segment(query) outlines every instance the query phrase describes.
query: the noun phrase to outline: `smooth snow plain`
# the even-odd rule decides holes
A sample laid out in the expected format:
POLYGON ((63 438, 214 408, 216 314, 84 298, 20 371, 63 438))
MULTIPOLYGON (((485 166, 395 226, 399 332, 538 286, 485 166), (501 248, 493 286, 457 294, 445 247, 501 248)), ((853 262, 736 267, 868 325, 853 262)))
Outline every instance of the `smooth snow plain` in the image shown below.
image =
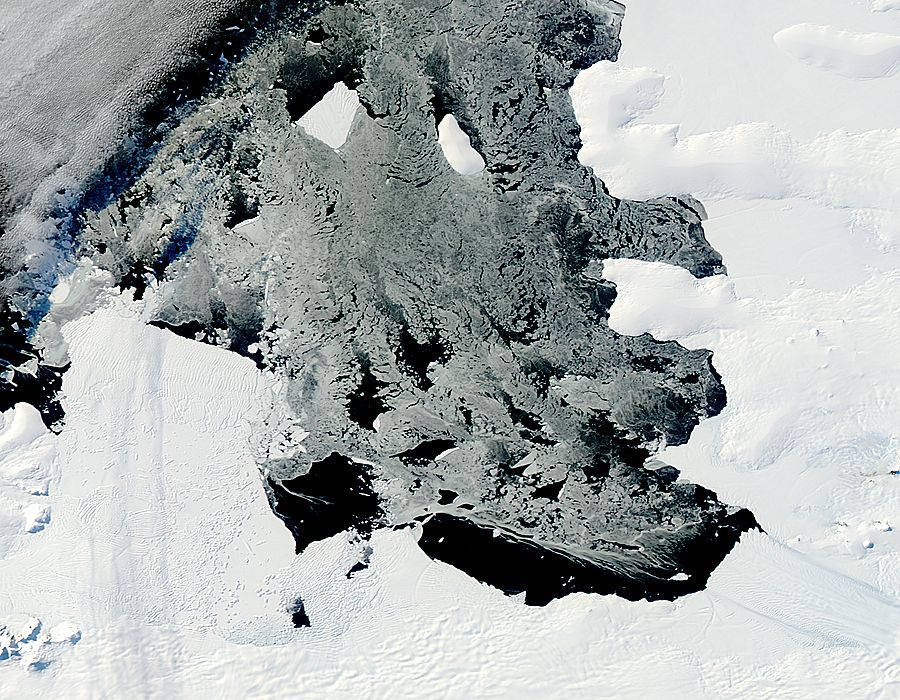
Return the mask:
POLYGON ((888 698, 900 696, 900 562, 895 529, 900 522, 900 398, 900 158, 900 76, 883 57, 884 39, 866 47, 859 37, 900 35, 900 15, 886 2, 851 0, 739 3, 735 0, 635 0, 626 8, 620 60, 584 71, 571 92, 586 144, 580 156, 618 196, 644 197, 690 191, 708 208, 707 235, 724 257, 730 275, 700 280, 667 265, 619 260, 605 262, 605 275, 619 286, 610 321, 622 333, 643 333, 713 350, 729 396, 723 415, 700 423, 686 446, 663 450, 661 457, 732 504, 751 507, 767 533, 748 533, 713 575, 707 590, 671 603, 633 603, 613 597, 575 595, 532 609, 420 553, 409 530, 374 534, 370 567, 351 578, 343 576, 360 552, 343 537, 317 543, 295 558, 290 535, 269 511, 255 464, 262 427, 281 420, 280 386, 244 359, 144 325, 155 291, 139 303, 111 293, 99 309, 61 326, 72 364, 62 383, 67 426, 57 437, 42 428, 34 410, 22 403, 4 415, 0 435, 0 626, 0 687, 8 697, 215 697, 888 698), (300 595, 313 627, 293 630, 288 609, 300 595), (36 532, 24 510, 34 504, 47 511, 36 532), (12 639, 23 651, 3 657, 3 639, 12 639), (37 618, 52 632, 34 632, 37 618))

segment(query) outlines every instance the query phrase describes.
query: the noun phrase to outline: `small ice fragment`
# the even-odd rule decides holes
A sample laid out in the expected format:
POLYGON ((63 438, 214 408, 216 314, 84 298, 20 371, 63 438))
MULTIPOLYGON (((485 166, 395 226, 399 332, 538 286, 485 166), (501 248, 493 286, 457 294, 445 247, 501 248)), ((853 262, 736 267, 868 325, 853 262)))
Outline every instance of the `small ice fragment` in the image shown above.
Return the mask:
POLYGON ((452 447, 446 450, 445 450, 439 454, 434 458, 434 461, 439 461, 446 458, 446 457, 460 448, 457 447, 452 447))
POLYGON ((50 641, 55 644, 63 643, 74 644, 80 640, 81 636, 80 629, 75 625, 69 622, 65 622, 53 626, 49 631, 50 641))
POLYGON ((471 145, 469 136, 463 132, 453 114, 447 114, 438 125, 438 141, 448 162, 452 168, 462 175, 472 175, 484 171, 485 163, 482 157, 471 145))
POLYGON ((311 136, 323 142, 332 148, 337 149, 344 145, 348 137, 354 119, 360 105, 357 92, 349 88, 342 82, 338 82, 322 99, 295 122, 300 126, 311 136))
POLYGON ((49 296, 50 303, 59 303, 65 301, 69 294, 70 290, 70 285, 66 282, 62 281, 58 283, 49 296))

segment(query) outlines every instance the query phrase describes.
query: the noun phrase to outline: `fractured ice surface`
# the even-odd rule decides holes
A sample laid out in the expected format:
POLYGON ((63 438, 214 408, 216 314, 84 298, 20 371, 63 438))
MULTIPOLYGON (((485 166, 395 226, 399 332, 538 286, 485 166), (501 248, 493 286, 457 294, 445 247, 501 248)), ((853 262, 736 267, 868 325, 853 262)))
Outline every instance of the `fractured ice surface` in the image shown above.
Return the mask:
POLYGON ((702 278, 723 271, 720 257, 703 238, 702 207, 689 197, 636 201, 616 199, 577 161, 578 131, 567 92, 578 70, 616 55, 621 7, 614 3, 588 11, 576 0, 559 0, 534 23, 531 9, 509 14, 502 3, 437 5, 426 15, 402 2, 326 5, 287 23, 258 43, 227 79, 168 132, 141 176, 107 207, 85 214, 79 242, 95 264, 140 295, 148 277, 163 280, 154 324, 243 354, 288 381, 287 403, 306 439, 265 463, 273 505, 304 546, 353 526, 365 536, 373 526, 414 526, 428 552, 474 573, 471 562, 431 544, 442 540, 464 553, 487 532, 503 532, 485 541, 512 563, 504 572, 481 572, 484 581, 539 603, 576 591, 618 592, 629 597, 670 597, 698 589, 754 517, 720 503, 709 490, 681 481, 673 470, 642 467, 656 446, 682 444, 700 419, 721 412, 726 396, 707 352, 616 334, 606 320, 616 290, 598 274, 597 262, 611 256, 670 262, 702 278), (552 558, 572 573, 552 580, 532 574, 534 563, 552 558), (343 109, 344 122, 319 112, 333 100, 352 106, 351 89, 362 109, 343 109), (327 468, 347 471, 343 489, 319 477, 327 468), (357 485, 371 482, 372 496, 359 502, 357 485), (483 168, 479 178, 458 177, 483 168))
POLYGON ((9 663, 17 663, 30 671, 44 671, 58 659, 65 648, 77 644, 81 637, 81 632, 77 626, 68 622, 59 623, 48 629, 39 618, 31 617, 14 626, 7 621, 0 621, 0 664, 9 663))

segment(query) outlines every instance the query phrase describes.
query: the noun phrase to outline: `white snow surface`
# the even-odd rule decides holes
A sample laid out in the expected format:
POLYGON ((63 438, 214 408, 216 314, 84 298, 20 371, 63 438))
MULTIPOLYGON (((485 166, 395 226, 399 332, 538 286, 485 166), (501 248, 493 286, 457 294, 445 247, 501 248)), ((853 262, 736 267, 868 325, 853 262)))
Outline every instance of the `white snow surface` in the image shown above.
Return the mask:
POLYGON ((55 442, 45 427, 38 410, 28 404, 20 403, 0 416, 0 561, 20 547, 28 536, 41 531, 50 522, 51 512, 48 496, 58 477, 58 466, 55 442))
POLYGON ((634 603, 610 596, 573 595, 542 608, 528 607, 422 554, 409 530, 376 532, 370 568, 347 579, 357 548, 339 535, 294 556, 292 539, 268 508, 256 464, 262 425, 279 419, 279 385, 242 358, 144 325, 147 308, 119 297, 62 327, 72 365, 62 383, 67 422, 60 436, 49 435, 26 404, 4 414, 0 437, 0 596, 0 650, 0 686, 5 697, 451 698, 894 698, 900 696, 900 582, 896 528, 900 522, 900 410, 900 285, 897 73, 871 77, 867 58, 881 45, 860 48, 859 37, 900 34, 900 17, 885 3, 846 0, 740 3, 735 0, 633 0, 626 12, 620 61, 585 70, 571 92, 586 143, 581 155, 616 195, 642 197, 691 191, 709 211, 706 234, 724 257, 730 276, 698 280, 679 268, 635 261, 607 260, 604 274, 619 286, 610 321, 622 333, 645 333, 712 350, 729 394, 724 414, 701 423, 687 444, 659 455, 728 502, 752 508, 767 533, 748 533, 714 573, 706 590, 671 603, 634 603), (831 27, 806 62, 775 35, 798 26, 831 27), (48 505, 52 516, 41 531, 29 533, 16 512, 21 503, 48 505), (4 658, 2 649, 34 636, 46 656, 4 658), (313 627, 291 629, 287 608, 300 595, 313 627), (37 619, 52 623, 51 633, 34 632, 37 619))
POLYGON ((849 78, 861 79, 889 77, 900 69, 900 36, 878 33, 858 33, 839 30, 829 26, 820 26, 804 23, 788 27, 776 33, 773 38, 777 46, 806 64, 825 71, 831 71, 849 78))

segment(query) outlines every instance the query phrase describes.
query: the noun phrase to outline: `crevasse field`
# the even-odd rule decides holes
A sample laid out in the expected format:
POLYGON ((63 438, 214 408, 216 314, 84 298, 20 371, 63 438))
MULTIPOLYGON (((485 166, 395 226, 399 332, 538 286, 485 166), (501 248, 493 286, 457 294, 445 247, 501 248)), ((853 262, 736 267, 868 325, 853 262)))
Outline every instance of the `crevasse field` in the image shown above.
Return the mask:
MULTIPOLYGON (((729 396, 723 414, 701 422, 686 445, 663 450, 661 458, 729 503, 751 509, 766 532, 747 532, 701 592, 670 602, 630 602, 616 597, 576 594, 533 608, 424 555, 408 530, 375 532, 369 569, 352 579, 344 575, 357 554, 341 539, 318 542, 296 557, 291 534, 271 512, 255 459, 280 447, 257 441, 253 425, 276 424, 279 386, 245 358, 145 325, 156 299, 151 288, 141 301, 110 294, 96 311, 61 326, 73 365, 62 379, 66 426, 58 436, 47 432, 36 409, 24 403, 5 413, 0 428, 0 626, 0 696, 12 698, 48 697, 611 698, 900 698, 900 212, 900 3, 883 0, 766 0, 750 5, 732 0, 633 0, 627 4, 619 62, 599 64, 582 72, 571 92, 585 145, 580 155, 616 196, 642 198, 688 192, 705 204, 707 237, 723 257, 729 275, 698 280, 681 268, 631 260, 607 260, 603 274, 619 288, 610 320, 614 330, 711 349, 729 396), (285 611, 297 589, 315 626, 296 629, 285 611)), ((463 169, 480 169, 449 125, 442 135, 463 169)), ((340 143, 327 122, 343 122, 340 94, 327 118, 304 125, 340 143)), ((63 319, 70 285, 63 279, 51 299, 63 319)))

